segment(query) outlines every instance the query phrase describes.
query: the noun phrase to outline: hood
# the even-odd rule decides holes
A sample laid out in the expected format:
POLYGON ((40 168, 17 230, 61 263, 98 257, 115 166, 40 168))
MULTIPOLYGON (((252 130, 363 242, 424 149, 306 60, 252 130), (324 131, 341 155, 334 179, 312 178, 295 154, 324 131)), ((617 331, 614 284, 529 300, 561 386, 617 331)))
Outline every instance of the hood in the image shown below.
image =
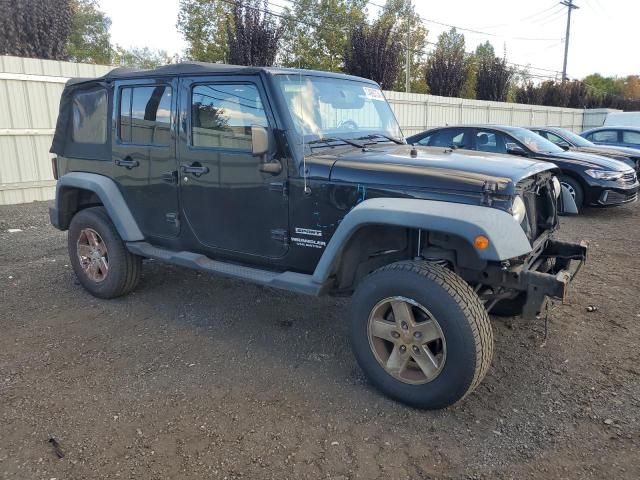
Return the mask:
POLYGON ((558 160, 559 167, 561 162, 567 162, 579 165, 589 169, 616 171, 626 171, 630 169, 630 166, 625 162, 604 156, 594 154, 575 151, 564 151, 560 153, 543 153, 544 157, 552 161, 558 160))
POLYGON ((515 194, 515 185, 522 179, 556 167, 550 163, 510 156, 465 150, 454 150, 437 147, 413 147, 409 145, 377 145, 365 151, 355 148, 341 149, 339 153, 328 154, 324 152, 307 158, 307 163, 317 161, 323 163, 333 160, 330 176, 331 181, 337 181, 370 185, 386 185, 403 186, 409 189, 416 188, 478 192, 482 192, 488 184, 496 184, 498 193, 510 195, 515 194), (415 157, 410 156, 413 148, 418 152, 415 157))

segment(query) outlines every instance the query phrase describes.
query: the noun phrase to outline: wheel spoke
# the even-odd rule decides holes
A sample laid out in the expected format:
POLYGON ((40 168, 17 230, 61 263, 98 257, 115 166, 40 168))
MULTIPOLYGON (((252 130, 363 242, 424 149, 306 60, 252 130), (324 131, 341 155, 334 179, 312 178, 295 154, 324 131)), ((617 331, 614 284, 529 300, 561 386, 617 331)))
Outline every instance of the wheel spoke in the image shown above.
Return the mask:
POLYGON ((420 333, 420 341, 424 344, 441 338, 440 332, 436 324, 431 320, 417 324, 414 328, 414 331, 420 333))
POLYGON ((371 324, 371 335, 375 337, 394 342, 395 338, 392 336, 392 332, 396 331, 396 324, 382 319, 374 319, 371 324))
POLYGON ((400 325, 404 322, 408 325, 414 325, 415 323, 413 313, 411 309, 411 305, 406 302, 397 300, 391 302, 391 304, 396 324, 400 325))
POLYGON ((108 271, 108 262, 107 262, 105 257, 101 257, 99 261, 99 265, 98 265, 103 277, 105 277, 107 275, 108 271))
POLYGON ((387 361, 386 366, 387 369, 391 374, 399 376, 404 370, 409 359, 409 355, 402 352, 398 346, 394 346, 392 352, 387 361))
POLYGON ((95 281, 98 277, 98 263, 94 261, 91 261, 88 266, 87 271, 91 279, 95 281))
POLYGON ((91 254, 91 249, 88 245, 84 244, 78 244, 78 254, 82 257, 89 258, 91 254))
POLYGON ((425 376, 429 379, 433 378, 437 374, 438 370, 438 363, 433 355, 426 346, 422 346, 419 354, 413 354, 412 357, 419 367, 425 376))
POLYGON ((95 232, 89 229, 86 233, 89 244, 90 245, 94 247, 98 247, 100 242, 99 241, 97 236, 95 232))

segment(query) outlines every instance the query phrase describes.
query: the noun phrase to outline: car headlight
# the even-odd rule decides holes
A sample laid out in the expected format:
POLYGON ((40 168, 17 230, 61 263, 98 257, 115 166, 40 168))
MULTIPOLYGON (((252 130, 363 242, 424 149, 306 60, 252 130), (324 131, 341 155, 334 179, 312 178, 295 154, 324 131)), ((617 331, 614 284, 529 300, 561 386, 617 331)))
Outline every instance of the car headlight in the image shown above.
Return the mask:
POLYGON ((526 208, 523 199, 519 195, 514 198, 511 210, 512 215, 520 225, 526 216, 526 208))
POLYGON ((561 193, 561 184, 558 178, 554 176, 552 179, 553 190, 556 198, 559 198, 561 193))
POLYGON ((604 180, 616 180, 622 178, 623 172, 616 171, 598 170, 593 170, 589 169, 584 172, 593 178, 604 180))

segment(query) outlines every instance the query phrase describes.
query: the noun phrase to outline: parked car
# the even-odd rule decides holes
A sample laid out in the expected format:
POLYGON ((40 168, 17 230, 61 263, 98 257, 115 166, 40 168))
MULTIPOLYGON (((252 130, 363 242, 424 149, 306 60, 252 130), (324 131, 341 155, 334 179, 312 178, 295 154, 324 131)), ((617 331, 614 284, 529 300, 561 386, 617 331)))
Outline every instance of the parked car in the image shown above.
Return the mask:
POLYGON ((606 127, 593 128, 585 131, 579 135, 594 143, 600 145, 607 145, 634 148, 640 148, 640 128, 628 127, 606 127))
POLYGON ((640 128, 640 112, 609 112, 605 118, 603 126, 615 126, 636 127, 640 128))
POLYGON ((533 159, 505 160, 504 156, 455 152, 408 146, 379 86, 370 80, 337 74, 300 70, 186 63, 146 71, 116 70, 96 80, 71 80, 64 89, 52 149, 57 182, 55 203, 49 213, 54 226, 67 231, 71 264, 82 286, 99 298, 114 298, 130 292, 138 282, 144 257, 308 295, 352 295, 350 337, 357 360, 373 384, 391 397, 418 407, 443 408, 463 398, 479 384, 491 364, 493 340, 488 311, 522 313, 524 318, 535 318, 549 296, 563 298, 568 284, 585 260, 586 246, 552 239, 558 224, 557 200, 575 212, 575 204, 557 179, 555 165, 533 159))
POLYGON ((560 182, 569 189, 578 206, 614 206, 632 202, 637 200, 639 185, 635 171, 626 164, 609 158, 586 153, 566 151, 530 130, 518 127, 491 125, 465 125, 437 128, 410 137, 406 140, 412 144, 476 150, 484 152, 509 154, 552 162, 561 169, 560 182))
POLYGON ((624 147, 604 145, 596 145, 585 138, 566 129, 555 127, 535 127, 530 129, 565 150, 575 151, 594 154, 611 158, 622 161, 626 163, 640 173, 640 149, 624 147))

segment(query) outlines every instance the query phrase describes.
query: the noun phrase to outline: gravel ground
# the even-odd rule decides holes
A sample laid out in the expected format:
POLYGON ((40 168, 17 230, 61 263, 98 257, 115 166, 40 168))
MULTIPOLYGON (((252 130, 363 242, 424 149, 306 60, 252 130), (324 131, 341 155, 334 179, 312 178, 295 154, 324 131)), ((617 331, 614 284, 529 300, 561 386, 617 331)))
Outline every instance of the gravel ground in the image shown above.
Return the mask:
POLYGON ((636 205, 610 210, 589 210, 584 216, 563 219, 560 238, 591 241, 591 258, 574 283, 568 304, 552 307, 546 340, 544 322, 494 321, 497 355, 483 384, 463 402, 445 411, 428 412, 411 409, 380 396, 364 379, 349 350, 344 319, 347 299, 313 299, 147 261, 140 287, 128 297, 107 302, 93 298, 79 286, 68 263, 65 235, 49 226, 45 203, 0 208, 0 477, 27 479, 173 478, 216 479, 365 479, 640 478, 640 442, 640 294, 640 208, 636 205), (64 457, 59 459, 49 437, 54 437, 64 457))

